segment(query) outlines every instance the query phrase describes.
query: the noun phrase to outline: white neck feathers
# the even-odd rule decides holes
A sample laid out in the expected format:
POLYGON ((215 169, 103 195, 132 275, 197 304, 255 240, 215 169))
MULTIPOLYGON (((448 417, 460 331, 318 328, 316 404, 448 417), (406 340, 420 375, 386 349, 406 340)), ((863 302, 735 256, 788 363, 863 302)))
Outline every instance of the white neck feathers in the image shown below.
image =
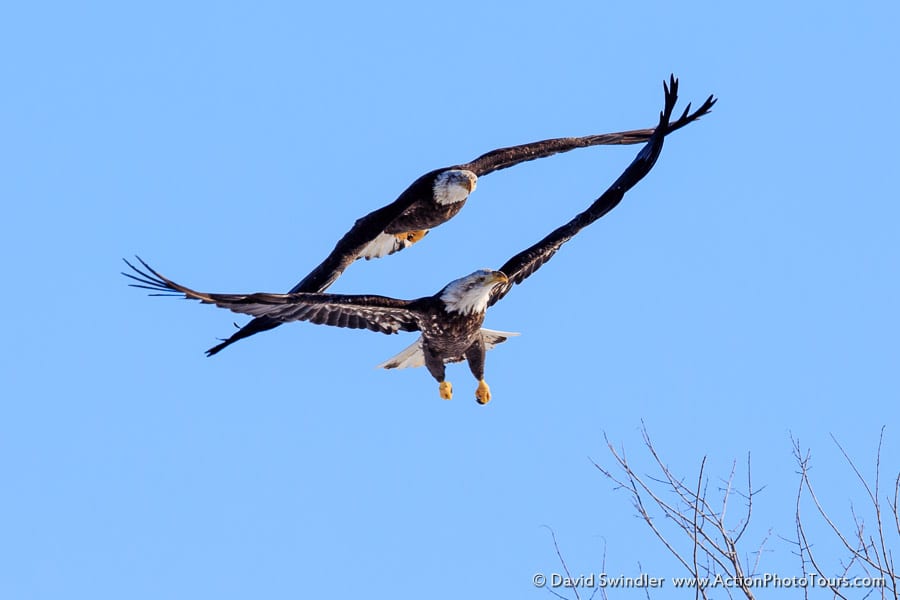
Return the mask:
POLYGON ((498 282, 492 278, 492 272, 488 270, 482 270, 454 281, 447 285, 439 297, 445 304, 449 312, 456 312, 462 314, 477 314, 485 312, 493 289, 498 282))

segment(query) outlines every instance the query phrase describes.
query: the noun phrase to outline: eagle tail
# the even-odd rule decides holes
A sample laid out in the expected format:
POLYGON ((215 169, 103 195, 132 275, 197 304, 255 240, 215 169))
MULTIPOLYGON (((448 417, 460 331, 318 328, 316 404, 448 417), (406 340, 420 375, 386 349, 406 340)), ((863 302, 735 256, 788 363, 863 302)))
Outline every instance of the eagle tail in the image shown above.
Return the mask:
POLYGON ((505 341, 510 337, 520 336, 521 334, 517 332, 508 332, 493 330, 482 328, 481 331, 484 338, 486 349, 487 350, 493 349, 497 345, 505 341))
POLYGON ((416 230, 398 234, 382 232, 363 249, 357 258, 363 258, 367 260, 375 258, 379 258, 393 254, 410 246, 421 240, 430 230, 416 230))
POLYGON ((366 261, 374 258, 380 258, 394 253, 403 248, 398 240, 394 235, 382 232, 361 251, 358 258, 364 258, 366 261))
MULTIPOLYGON (((425 359, 422 344, 422 337, 420 336, 415 342, 396 355, 384 362, 376 366, 376 368, 393 369, 413 368, 425 366, 425 359)), ((520 335, 520 333, 498 331, 482 328, 481 332, 483 336, 486 350, 489 350, 511 337, 520 335)), ((465 359, 461 356, 446 360, 445 362, 459 362, 465 359)))

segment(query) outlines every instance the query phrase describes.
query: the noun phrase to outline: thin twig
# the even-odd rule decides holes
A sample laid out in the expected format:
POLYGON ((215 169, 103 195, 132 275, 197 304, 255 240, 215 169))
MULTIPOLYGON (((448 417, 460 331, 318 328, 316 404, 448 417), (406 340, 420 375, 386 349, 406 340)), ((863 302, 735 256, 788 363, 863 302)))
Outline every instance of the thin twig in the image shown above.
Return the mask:
MULTIPOLYGON (((573 581, 566 562, 561 553, 554 530, 548 526, 544 525, 550 532, 556 554, 562 566, 567 578, 571 581, 573 581)), ((552 586, 547 586, 546 589, 556 596, 565 600, 569 600, 562 596, 552 589, 552 586)), ((577 586, 573 586, 572 589, 577 600, 581 600, 579 595, 577 586)))
MULTIPOLYGON (((697 559, 698 543, 697 535, 693 535, 693 567, 694 573, 698 573, 699 571, 697 559)), ((703 456, 698 474, 697 489, 696 495, 699 496, 703 480, 703 474, 706 461, 706 456, 703 456)), ((698 529, 698 504, 694 502, 693 521, 693 529, 696 533, 698 529)), ((700 593, 699 586, 696 586, 695 596, 696 600, 700 598, 700 593)))
POLYGON ((824 579, 827 583, 828 588, 832 591, 835 596, 846 600, 846 597, 832 584, 831 579, 827 577, 824 571, 818 564, 813 554, 803 526, 803 522, 801 516, 801 505, 802 493, 804 486, 809 490, 808 474, 809 464, 811 456, 809 451, 803 456, 798 439, 794 439, 794 453, 800 468, 800 482, 798 491, 795 518, 795 522, 798 535, 798 543, 800 547, 801 559, 801 563, 803 560, 803 552, 805 549, 807 560, 812 566, 818 576, 824 579))

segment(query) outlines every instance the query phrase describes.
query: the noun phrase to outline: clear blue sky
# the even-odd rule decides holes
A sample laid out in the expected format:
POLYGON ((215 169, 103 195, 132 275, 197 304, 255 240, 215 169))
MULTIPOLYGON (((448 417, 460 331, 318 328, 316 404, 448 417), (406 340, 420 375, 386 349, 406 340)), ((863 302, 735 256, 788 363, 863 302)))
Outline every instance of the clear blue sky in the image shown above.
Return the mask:
MULTIPOLYGON (((342 5, 278 3, 32 3, 6 6, 0 19, 0 187, 5 215, 0 243, 4 277, 3 396, 0 418, 0 597, 20 599, 422 597, 550 597, 531 585, 533 573, 560 570, 546 526, 554 528, 573 572, 598 571, 605 544, 608 571, 672 576, 682 574, 589 459, 609 464, 603 433, 649 471, 639 432, 642 419, 674 470, 692 479, 704 454, 714 482, 751 452, 754 481, 767 489, 756 499, 749 551, 772 529, 760 570, 792 576, 800 572, 790 545, 796 484, 789 434, 813 448, 820 493, 838 515, 864 504, 828 435, 833 433, 871 475, 878 430, 886 424, 885 477, 896 477, 900 457, 898 155, 897 3, 750 3, 527 3, 492 7, 483 3, 342 5), (523 332, 487 355, 487 377, 495 398, 484 408, 473 400, 475 382, 463 365, 449 368, 457 397, 445 403, 425 370, 379 371, 374 366, 412 342, 413 335, 391 336, 295 323, 242 342, 210 360, 202 352, 244 318, 197 303, 149 297, 125 285, 120 257, 140 254, 165 274, 204 291, 285 291, 317 264, 356 218, 392 200, 419 174, 504 146, 547 138, 653 126, 662 105, 662 81, 671 71, 681 78, 681 103, 719 96, 714 113, 669 138, 657 166, 615 211, 578 236, 544 268, 488 312, 486 327, 523 332)), ((385 260, 353 265, 331 290, 410 298, 432 294, 449 281, 484 266, 495 268, 585 207, 616 177, 638 147, 581 150, 483 177, 462 213, 417 247, 385 260)))

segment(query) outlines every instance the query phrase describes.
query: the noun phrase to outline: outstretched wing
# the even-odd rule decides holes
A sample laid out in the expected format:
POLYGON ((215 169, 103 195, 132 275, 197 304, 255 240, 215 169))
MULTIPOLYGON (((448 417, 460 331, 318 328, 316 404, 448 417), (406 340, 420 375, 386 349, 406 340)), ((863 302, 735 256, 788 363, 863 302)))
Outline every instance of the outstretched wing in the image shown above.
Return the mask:
MULTIPOLYGON (((560 247, 584 228, 605 215, 621 201, 625 193, 640 181, 653 167, 662 149, 665 136, 669 131, 669 121, 677 99, 678 80, 672 75, 669 84, 664 83, 665 97, 665 108, 660 114, 659 124, 645 146, 617 180, 587 209, 537 243, 516 255, 506 262, 499 270, 507 275, 509 281, 495 288, 489 301, 489 306, 494 304, 506 295, 514 285, 520 283, 542 266, 558 251, 560 247)), ((711 96, 703 106, 712 106, 716 100, 711 96)))
MULTIPOLYGON (((576 149, 600 145, 630 145, 649 141, 657 129, 651 128, 602 134, 580 137, 556 138, 515 146, 493 150, 468 163, 455 167, 470 170, 479 177, 498 170, 507 168, 524 162, 542 158, 576 149)), ((698 109, 691 114, 689 103, 679 119, 669 124, 663 135, 666 135, 689 124, 711 111, 716 100, 711 94, 698 109)))
MULTIPOLYGON (((434 179, 440 172, 451 169, 465 169, 481 176, 525 162, 577 149, 599 145, 624 145, 641 143, 650 139, 656 129, 640 129, 631 131, 576 137, 557 138, 494 150, 483 155, 468 163, 431 171, 418 178, 392 203, 357 220, 352 228, 340 239, 326 259, 289 291, 293 292, 323 292, 361 255, 362 251, 418 200, 431 198, 434 179)), ((697 110, 690 114, 690 103, 680 118, 669 125, 663 135, 670 133, 698 119, 709 112, 715 103, 714 97, 710 96, 697 110)))
POLYGON ((387 334, 418 330, 419 314, 412 305, 413 301, 400 300, 381 296, 304 293, 276 294, 264 293, 242 294, 223 294, 198 292, 170 280, 159 273, 138 257, 145 271, 125 260, 134 273, 122 273, 137 282, 131 286, 155 291, 157 295, 179 295, 228 309, 234 312, 272 319, 280 323, 295 321, 308 321, 312 323, 357 329, 366 329, 387 334))
MULTIPOLYGON (((481 176, 525 162, 581 148, 599 145, 625 145, 648 141, 657 129, 636 130, 579 137, 555 138, 491 151, 466 164, 431 171, 418 178, 393 203, 372 212, 357 220, 352 228, 340 239, 326 259, 289 291, 293 292, 324 292, 361 254, 365 248, 386 230, 390 228, 390 224, 420 199, 431 199, 434 177, 441 172, 450 169, 465 169, 481 176)), ((716 100, 711 95, 697 110, 691 113, 689 104, 680 118, 669 125, 663 135, 681 128, 710 112, 716 100)))
POLYGON ((339 240, 330 254, 312 271, 289 291, 293 292, 324 292, 343 272, 351 264, 358 258, 366 247, 388 228, 390 224, 422 197, 431 198, 434 176, 444 169, 439 169, 425 174, 412 183, 395 201, 358 219, 350 230, 339 240))
MULTIPOLYGON (((289 293, 316 293, 323 292, 363 253, 364 249, 419 199, 425 195, 430 198, 432 182, 436 174, 444 169, 439 169, 425 174, 412 183, 394 202, 372 212, 357 220, 352 227, 337 243, 329 255, 305 277, 291 289, 289 293)), ((259 316, 246 324, 228 338, 206 351, 207 356, 213 356, 228 346, 242 339, 278 326, 284 321, 268 316, 259 316)))

